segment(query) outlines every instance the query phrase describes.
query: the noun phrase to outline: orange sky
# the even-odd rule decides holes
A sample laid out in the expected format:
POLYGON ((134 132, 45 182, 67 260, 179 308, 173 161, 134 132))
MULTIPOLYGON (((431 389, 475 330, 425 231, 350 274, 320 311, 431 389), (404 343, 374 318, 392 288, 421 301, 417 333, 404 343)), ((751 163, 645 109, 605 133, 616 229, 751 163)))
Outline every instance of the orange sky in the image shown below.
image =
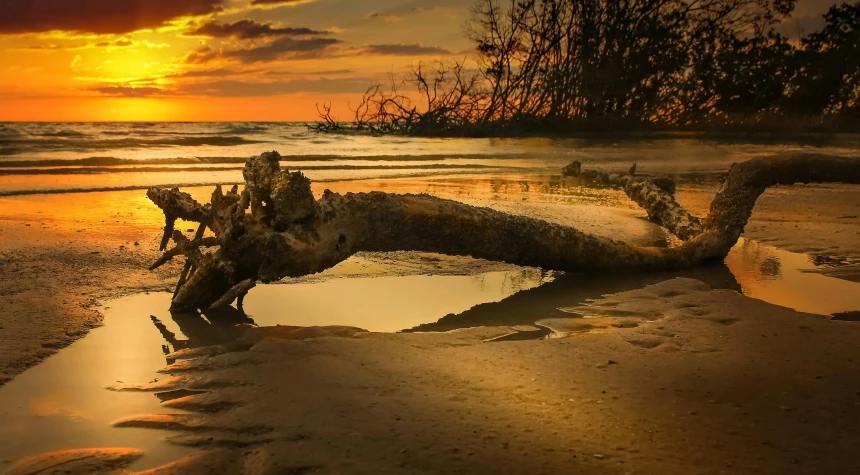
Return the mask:
MULTIPOLYGON (((449 56, 464 57, 471 47, 462 34, 471 0, 92 0, 0 0, 0 121, 204 121, 252 120, 261 121, 309 120, 316 117, 315 103, 332 101, 341 119, 349 119, 346 100, 356 98, 370 82, 385 81, 390 73, 402 71, 415 62, 449 56)), ((827 0, 800 0, 799 15, 819 13, 827 0)))

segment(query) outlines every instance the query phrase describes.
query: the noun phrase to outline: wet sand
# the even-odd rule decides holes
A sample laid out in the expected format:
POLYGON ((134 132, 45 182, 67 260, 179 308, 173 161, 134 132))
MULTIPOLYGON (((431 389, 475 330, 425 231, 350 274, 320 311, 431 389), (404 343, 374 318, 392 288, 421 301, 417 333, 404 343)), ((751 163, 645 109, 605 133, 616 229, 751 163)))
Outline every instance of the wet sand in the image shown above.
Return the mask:
MULTIPOLYGON (((594 318, 586 334, 572 327, 584 320, 543 322, 557 331, 571 330, 575 336, 547 340, 482 343, 521 329, 485 327, 448 333, 382 334, 343 329, 258 329, 245 336, 251 349, 179 363, 172 369, 192 387, 220 387, 170 405, 199 410, 182 421, 131 417, 124 425, 181 429, 173 442, 211 451, 156 473, 198 473, 219 463, 223 473, 283 473, 288 466, 295 473, 413 473, 417 472, 606 473, 845 473, 851 470, 850 443, 858 437, 857 326, 852 322, 836 322, 763 303, 729 290, 707 290, 700 281, 686 278, 624 293, 591 304, 596 309, 613 307, 647 316, 594 318), (200 410, 206 406, 225 409, 214 414, 200 410)), ((7 305, 0 332, 0 380, 7 380, 100 324, 99 300, 137 292, 168 289, 178 270, 175 265, 153 275, 145 269, 156 254, 160 219, 139 191, 43 197, 0 198, 0 287, 7 305)), ((315 190, 421 192, 566 223, 587 231, 646 245, 665 243, 669 238, 619 193, 569 188, 558 177, 481 177, 355 181, 315 186, 315 190)), ((840 186, 796 186, 769 190, 759 201, 745 236, 791 250, 817 253, 841 278, 853 275, 849 264, 860 261, 860 189, 840 186)), ((369 257, 370 264, 344 269, 343 274, 374 274, 380 261, 389 275, 454 274, 505 269, 497 264, 462 260, 428 262, 412 252, 389 258, 369 257)), ((715 188, 681 186, 678 200, 703 215, 715 188)), ((136 454, 104 452, 110 467, 136 454)), ((71 461, 62 465, 73 473, 93 473, 92 465, 80 472, 71 461)))
MULTIPOLYGON (((204 458, 190 458, 157 473, 205 473, 220 456, 227 473, 561 473, 850 473, 857 468, 853 453, 860 426, 860 386, 854 376, 860 368, 855 349, 860 327, 776 307, 729 291, 712 291, 697 280, 676 279, 635 291, 609 296, 590 305, 598 315, 612 308, 629 313, 603 322, 607 329, 540 341, 485 342, 509 332, 510 328, 486 327, 445 333, 395 334, 366 333, 348 328, 293 329, 285 327, 254 330, 247 337, 251 350, 195 358, 166 369, 184 378, 180 386, 219 388, 183 400, 183 407, 229 407, 219 412, 175 417, 134 416, 118 423, 124 427, 174 428, 173 442, 211 452, 204 458)), ((558 332, 580 324, 581 318, 550 322, 558 332)))

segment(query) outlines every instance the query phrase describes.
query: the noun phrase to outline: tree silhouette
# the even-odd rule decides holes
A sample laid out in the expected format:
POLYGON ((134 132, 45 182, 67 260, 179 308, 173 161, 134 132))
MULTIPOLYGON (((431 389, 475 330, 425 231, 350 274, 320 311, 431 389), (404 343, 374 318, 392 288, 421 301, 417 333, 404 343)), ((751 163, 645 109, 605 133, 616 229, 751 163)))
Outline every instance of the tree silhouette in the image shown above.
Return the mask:
MULTIPOLYGON (((406 78, 392 78, 390 86, 372 85, 355 111, 355 127, 377 133, 424 135, 498 135, 526 133, 562 133, 569 130, 660 128, 696 129, 803 126, 826 130, 855 127, 860 123, 860 3, 834 5, 824 17, 827 26, 794 44, 773 29, 793 12, 795 0, 481 0, 474 5, 466 33, 475 46, 475 60, 441 61, 430 66, 419 63, 406 78)), ((317 129, 330 130, 341 128, 326 112, 317 129)))

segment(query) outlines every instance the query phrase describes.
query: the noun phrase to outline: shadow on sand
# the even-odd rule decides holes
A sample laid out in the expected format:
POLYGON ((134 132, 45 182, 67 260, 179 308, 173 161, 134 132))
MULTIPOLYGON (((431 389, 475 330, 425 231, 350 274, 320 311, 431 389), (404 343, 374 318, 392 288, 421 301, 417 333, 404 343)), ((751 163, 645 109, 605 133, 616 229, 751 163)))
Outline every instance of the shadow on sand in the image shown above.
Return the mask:
MULTIPOLYGON (((403 332, 441 332, 464 328, 480 326, 508 326, 531 325, 540 320, 550 318, 571 318, 577 315, 559 310, 560 308, 577 306, 610 294, 639 289, 643 287, 679 277, 696 279, 704 282, 716 289, 727 289, 741 291, 741 287, 728 267, 721 263, 680 272, 649 273, 573 274, 562 274, 553 281, 536 288, 517 293, 499 302, 480 304, 460 314, 446 316, 435 322, 417 326, 403 332)), ((535 333, 532 337, 544 337, 547 332, 535 333)), ((534 332, 522 332, 528 334, 534 332)))

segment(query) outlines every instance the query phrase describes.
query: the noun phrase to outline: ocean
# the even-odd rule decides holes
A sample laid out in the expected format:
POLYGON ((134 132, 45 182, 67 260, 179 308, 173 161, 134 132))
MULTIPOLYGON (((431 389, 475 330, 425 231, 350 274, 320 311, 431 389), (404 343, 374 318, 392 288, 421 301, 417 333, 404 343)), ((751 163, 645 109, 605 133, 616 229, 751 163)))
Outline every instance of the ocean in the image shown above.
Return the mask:
POLYGON ((854 156, 860 148, 860 136, 850 135, 793 142, 736 138, 729 140, 702 139, 692 135, 670 138, 605 136, 591 139, 509 138, 436 138, 380 137, 312 132, 303 123, 180 123, 176 122, 38 123, 0 123, 0 196, 31 194, 143 189, 152 186, 185 186, 239 183, 244 160, 265 151, 276 150, 283 156, 282 167, 302 171, 315 182, 451 175, 481 175, 510 173, 557 174, 563 166, 577 159, 592 167, 625 170, 635 162, 644 173, 720 172, 733 163, 761 155, 784 152, 815 152, 854 156))

